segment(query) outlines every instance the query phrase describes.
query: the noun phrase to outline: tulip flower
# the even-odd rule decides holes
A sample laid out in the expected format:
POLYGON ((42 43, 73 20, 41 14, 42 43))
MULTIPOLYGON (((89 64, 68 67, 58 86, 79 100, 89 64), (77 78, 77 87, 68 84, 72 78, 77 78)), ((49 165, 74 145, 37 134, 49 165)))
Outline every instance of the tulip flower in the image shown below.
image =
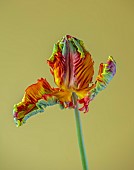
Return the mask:
POLYGON ((26 89, 24 95, 21 102, 15 105, 14 104, 13 115, 16 126, 20 126, 26 123, 27 119, 36 114, 44 111, 47 106, 52 106, 58 104, 61 109, 68 108, 72 108, 75 112, 76 126, 78 138, 78 142, 80 147, 81 156, 83 168, 85 170, 89 169, 88 168, 82 133, 82 128, 80 118, 80 112, 78 111, 83 111, 84 113, 88 112, 88 108, 89 104, 95 97, 99 92, 106 88, 106 87, 114 76, 116 72, 116 63, 112 57, 113 56, 109 56, 106 64, 100 64, 98 75, 94 83, 92 81, 94 73, 94 62, 92 58, 90 53, 86 50, 82 41, 70 35, 66 35, 59 41, 54 45, 53 51, 51 56, 47 62, 50 66, 50 70, 54 78, 54 81, 57 87, 51 87, 47 80, 43 78, 39 79, 35 84, 33 84, 26 89), (80 107, 78 106, 83 105, 80 107))

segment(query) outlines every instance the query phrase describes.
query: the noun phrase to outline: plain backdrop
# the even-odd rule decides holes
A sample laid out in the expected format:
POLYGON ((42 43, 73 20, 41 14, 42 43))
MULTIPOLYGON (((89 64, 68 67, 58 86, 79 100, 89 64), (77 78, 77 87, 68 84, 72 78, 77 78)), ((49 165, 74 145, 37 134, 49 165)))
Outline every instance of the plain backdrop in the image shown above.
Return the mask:
POLYGON ((99 65, 101 62, 105 63, 109 55, 113 56, 117 64, 117 71, 116 75, 106 89, 96 96, 96 98, 90 104, 88 114, 81 113, 81 118, 86 149, 90 170, 134 170, 134 122, 133 95, 134 73, 133 69, 134 57, 134 0, 81 0, 22 0, 1 0, 0 3, 0 99, 0 170, 82 170, 76 133, 74 115, 73 110, 60 110, 59 106, 48 107, 45 112, 32 117, 21 127, 17 128, 14 123, 12 113, 13 105, 21 101, 26 88, 33 83, 40 77, 47 78, 51 85, 56 87, 46 61, 51 55, 54 44, 65 35, 69 34, 83 40, 86 48, 91 53, 95 63, 94 67, 95 71, 94 80, 98 72, 99 65))

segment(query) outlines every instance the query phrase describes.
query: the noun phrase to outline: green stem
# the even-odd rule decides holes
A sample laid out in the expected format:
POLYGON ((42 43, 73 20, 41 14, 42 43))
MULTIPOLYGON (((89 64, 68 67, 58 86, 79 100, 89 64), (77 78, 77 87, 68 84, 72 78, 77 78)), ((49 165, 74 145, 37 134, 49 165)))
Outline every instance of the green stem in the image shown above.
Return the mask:
POLYGON ((73 101, 75 105, 76 106, 74 110, 75 112, 76 127, 77 133, 78 141, 80 152, 82 162, 83 170, 88 170, 88 163, 86 155, 86 153, 84 145, 84 139, 82 133, 82 127, 80 117, 80 113, 78 109, 77 98, 77 96, 73 91, 72 95, 73 101))

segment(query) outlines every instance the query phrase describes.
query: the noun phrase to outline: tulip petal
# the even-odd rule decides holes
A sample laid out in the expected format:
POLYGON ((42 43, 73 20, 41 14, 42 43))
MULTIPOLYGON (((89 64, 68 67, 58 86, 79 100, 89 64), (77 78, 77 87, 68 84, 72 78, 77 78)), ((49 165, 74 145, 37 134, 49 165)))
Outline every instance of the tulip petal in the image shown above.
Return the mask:
POLYGON ((28 118, 38 113, 43 112, 44 112, 44 107, 45 109, 48 105, 49 106, 57 104, 62 104, 60 103, 59 103, 58 99, 54 96, 53 95, 54 92, 58 91, 58 88, 52 88, 46 80, 42 78, 38 80, 37 83, 32 85, 28 87, 25 91, 24 98, 23 96, 22 102, 18 103, 19 104, 14 105, 13 113, 14 119, 14 123, 15 121, 16 126, 20 126, 25 123, 28 118))
POLYGON ((84 105, 83 106, 83 107, 79 109, 81 110, 85 110, 86 113, 88 111, 87 107, 88 107, 90 101, 92 101, 97 94, 101 91, 104 90, 109 83, 112 79, 114 76, 116 72, 116 63, 112 57, 113 56, 109 56, 108 60, 106 64, 100 64, 99 72, 95 83, 91 89, 84 98, 79 100, 79 103, 84 105))
POLYGON ((86 88, 90 85, 88 84, 91 83, 94 72, 93 65, 94 63, 89 52, 87 51, 86 50, 84 46, 82 41, 77 39, 74 37, 67 35, 61 39, 63 40, 58 41, 58 43, 54 45, 52 56, 49 58, 48 63, 51 68, 51 73, 53 74, 55 83, 60 88, 64 90, 68 89, 73 90, 85 89, 86 88))
POLYGON ((92 99, 101 91, 105 89, 114 76, 116 72, 116 63, 112 56, 109 56, 109 57, 106 64, 100 64, 99 72, 95 83, 95 87, 91 90, 89 96, 90 96, 90 100, 94 100, 92 99))

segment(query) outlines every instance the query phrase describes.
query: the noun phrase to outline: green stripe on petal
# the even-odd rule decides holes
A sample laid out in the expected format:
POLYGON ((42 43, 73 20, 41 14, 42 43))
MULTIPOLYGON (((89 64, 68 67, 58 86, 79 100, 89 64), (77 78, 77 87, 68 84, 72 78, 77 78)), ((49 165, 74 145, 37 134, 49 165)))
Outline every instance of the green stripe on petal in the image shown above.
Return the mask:
POLYGON ((109 56, 106 64, 100 64, 99 72, 95 83, 95 86, 89 93, 90 100, 94 100, 92 99, 101 91, 105 89, 114 76, 116 72, 116 63, 112 56, 109 56))
POLYGON ((37 83, 30 85, 25 91, 24 96, 22 99, 22 101, 15 105, 14 104, 13 113, 14 121, 17 126, 20 126, 25 123, 27 119, 36 114, 42 112, 44 112, 44 108, 48 106, 50 106, 58 103, 57 97, 55 97, 54 98, 53 93, 60 90, 57 88, 52 88, 49 84, 46 79, 41 78, 41 79, 38 80, 37 83))

